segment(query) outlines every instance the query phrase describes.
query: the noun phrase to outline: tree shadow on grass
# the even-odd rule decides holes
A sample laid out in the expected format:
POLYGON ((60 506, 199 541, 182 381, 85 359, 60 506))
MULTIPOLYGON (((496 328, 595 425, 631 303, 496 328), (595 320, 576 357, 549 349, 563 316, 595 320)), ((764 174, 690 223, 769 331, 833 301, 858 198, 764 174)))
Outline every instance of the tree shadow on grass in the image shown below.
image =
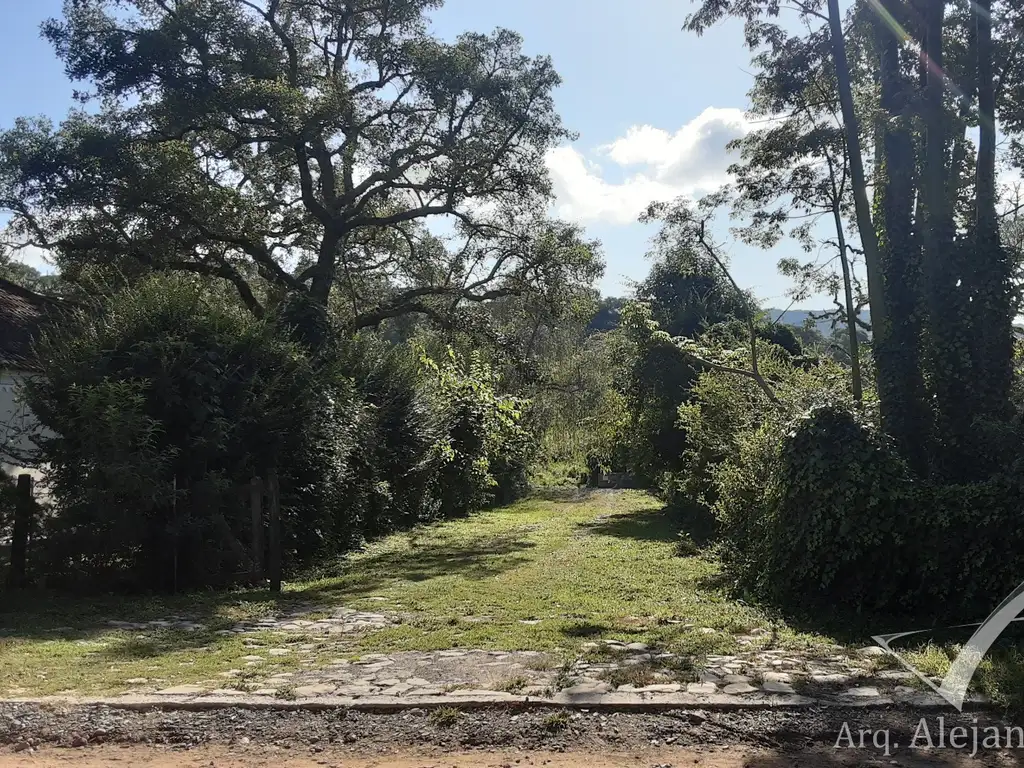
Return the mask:
POLYGON ((371 596, 374 591, 395 581, 422 582, 441 577, 450 576, 476 580, 490 578, 529 562, 530 558, 522 554, 536 546, 534 542, 514 535, 478 539, 449 545, 431 544, 406 550, 383 552, 353 560, 342 561, 339 568, 329 575, 337 579, 336 583, 318 583, 292 594, 310 602, 356 600, 371 596))
POLYGON ((709 511, 696 505, 678 508, 665 508, 607 515, 580 526, 593 534, 632 539, 642 541, 679 542, 690 541, 697 549, 703 549, 713 541, 715 531, 714 520, 709 511))
POLYGON ((576 622, 567 626, 562 629, 562 634, 568 637, 581 638, 585 638, 599 636, 610 631, 610 629, 607 625, 591 622, 584 621, 582 622, 576 622))
POLYGON ((267 589, 249 588, 168 596, 119 596, 101 595, 85 597, 39 591, 0 594, 0 638, 48 640, 85 640, 118 630, 109 621, 144 622, 178 616, 204 624, 203 630, 168 633, 155 627, 144 630, 166 638, 166 642, 178 648, 200 647, 218 639, 215 631, 229 629, 254 609, 262 615, 278 615, 292 611, 326 609, 373 596, 376 591, 397 581, 422 582, 447 575, 476 580, 490 578, 530 561, 526 554, 536 543, 513 534, 446 544, 435 544, 341 560, 336 568, 318 574, 323 578, 306 588, 274 594, 267 589))
POLYGON ((590 487, 550 486, 531 489, 528 499, 546 501, 554 503, 580 503, 592 498, 614 492, 614 489, 602 489, 590 487))

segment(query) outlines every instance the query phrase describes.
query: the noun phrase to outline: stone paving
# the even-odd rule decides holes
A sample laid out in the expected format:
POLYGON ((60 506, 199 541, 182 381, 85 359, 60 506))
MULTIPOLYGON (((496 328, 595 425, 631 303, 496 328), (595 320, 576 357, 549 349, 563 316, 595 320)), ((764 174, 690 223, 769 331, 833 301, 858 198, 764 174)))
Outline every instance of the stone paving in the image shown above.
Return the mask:
MULTIPOLYGON (((343 607, 321 612, 308 607, 276 617, 271 617, 241 622, 231 628, 215 631, 217 635, 249 634, 259 632, 288 632, 305 634, 316 633, 331 635, 370 631, 398 624, 396 617, 380 613, 361 611, 343 607), (328 616, 313 619, 307 618, 314 612, 328 613, 328 616)), ((202 631, 207 628, 204 624, 182 617, 170 617, 165 619, 142 622, 112 620, 107 622, 111 628, 129 630, 152 630, 159 629, 181 631, 202 631)))
MULTIPOLYGON (((534 651, 493 651, 458 649, 418 652, 369 653, 355 658, 337 658, 324 665, 321 644, 302 642, 310 634, 332 635, 369 632, 398 623, 399 616, 344 608, 312 612, 308 606, 281 616, 240 623, 220 634, 270 633, 281 636, 267 645, 262 638, 245 638, 251 653, 240 660, 239 668, 222 671, 216 680, 166 687, 146 678, 128 679, 126 695, 207 699, 244 697, 288 700, 404 701, 410 703, 433 700, 542 700, 561 703, 605 697, 623 703, 694 700, 723 703, 768 701, 879 704, 924 701, 929 695, 911 673, 895 667, 882 649, 874 646, 851 652, 838 645, 813 651, 770 648, 766 630, 735 637, 739 650, 734 654, 691 659, 642 644, 608 640, 585 643, 577 656, 534 651), (300 663, 297 671, 276 671, 272 662, 285 658, 300 663)), ((134 630, 168 629, 193 632, 204 626, 179 616, 145 623, 110 621, 112 627, 134 630)), ((718 631, 710 628, 694 628, 708 634, 718 631)))

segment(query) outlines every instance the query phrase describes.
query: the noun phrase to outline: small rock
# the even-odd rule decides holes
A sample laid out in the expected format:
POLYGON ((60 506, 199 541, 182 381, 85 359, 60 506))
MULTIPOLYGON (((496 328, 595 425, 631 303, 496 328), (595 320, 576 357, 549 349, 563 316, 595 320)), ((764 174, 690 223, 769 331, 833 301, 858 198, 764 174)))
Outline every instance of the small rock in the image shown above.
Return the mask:
POLYGON ((724 676, 723 681, 727 684, 748 683, 750 682, 750 678, 746 676, 738 674, 729 674, 724 676))
POLYGON ((878 697, 880 694, 876 687, 856 687, 846 690, 842 695, 844 696, 862 698, 878 697))
POLYGON ((79 734, 74 734, 71 740, 71 746, 74 748, 81 748, 87 746, 88 742, 86 738, 79 734))
POLYGON ((645 652, 649 650, 649 646, 645 643, 639 642, 634 642, 626 645, 625 648, 630 651, 639 652, 645 652))
POLYGON ((710 695, 716 693, 718 686, 711 682, 702 682, 700 683, 691 683, 686 686, 687 693, 697 695, 710 695))
POLYGON ((762 685, 763 690, 769 693, 782 694, 791 694, 795 693, 794 687, 790 684, 785 682, 766 680, 762 685))
POLYGON ((679 692, 683 687, 679 684, 653 684, 637 689, 641 692, 654 693, 672 693, 679 692))
POLYGON ((606 682, 600 681, 585 681, 563 689, 560 693, 570 696, 607 693, 613 690, 612 685, 606 682))
POLYGON ((168 688, 156 692, 163 695, 179 695, 183 696, 188 695, 197 695, 205 693, 206 689, 198 685, 182 685, 168 688))
POLYGON ((737 682, 727 685, 723 689, 723 693, 730 695, 737 695, 753 693, 758 690, 748 683, 737 682))
POLYGON ((237 742, 241 745, 246 745, 250 744, 250 738, 248 737, 242 736, 237 742))
POLYGON ((809 679, 816 684, 823 685, 834 685, 838 686, 847 684, 851 679, 849 675, 839 674, 812 674, 809 679))
POLYGON ((861 655, 869 657, 877 657, 886 655, 887 652, 879 646, 875 645, 876 646, 868 646, 863 648, 859 651, 861 655))
POLYGON ((904 671, 885 671, 877 674, 878 679, 891 680, 909 680, 915 678, 912 673, 904 671))

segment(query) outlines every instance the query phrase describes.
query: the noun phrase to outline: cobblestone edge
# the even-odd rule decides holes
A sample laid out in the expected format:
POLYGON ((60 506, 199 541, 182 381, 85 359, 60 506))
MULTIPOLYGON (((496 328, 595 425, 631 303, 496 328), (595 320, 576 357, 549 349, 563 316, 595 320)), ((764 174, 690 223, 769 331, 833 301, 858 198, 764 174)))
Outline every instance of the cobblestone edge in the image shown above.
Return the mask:
MULTIPOLYGON (((703 710, 710 711, 804 709, 830 707, 870 709, 891 707, 919 709, 940 709, 951 706, 940 697, 932 694, 897 697, 882 696, 862 699, 838 696, 812 698, 800 695, 751 695, 737 696, 722 694, 699 696, 681 693, 650 696, 620 692, 542 697, 524 696, 498 692, 478 691, 461 695, 341 697, 327 696, 289 700, 270 696, 219 696, 215 695, 193 696, 135 695, 112 697, 43 697, 2 699, 3 703, 36 706, 102 707, 133 711, 161 710, 202 711, 231 708, 268 711, 324 711, 342 709, 363 712, 398 712, 416 709, 436 709, 449 707, 463 709, 500 708, 527 709, 559 708, 563 709, 642 712, 656 712, 668 710, 703 710)), ((964 711, 979 711, 994 708, 986 697, 974 696, 964 701, 964 711)))

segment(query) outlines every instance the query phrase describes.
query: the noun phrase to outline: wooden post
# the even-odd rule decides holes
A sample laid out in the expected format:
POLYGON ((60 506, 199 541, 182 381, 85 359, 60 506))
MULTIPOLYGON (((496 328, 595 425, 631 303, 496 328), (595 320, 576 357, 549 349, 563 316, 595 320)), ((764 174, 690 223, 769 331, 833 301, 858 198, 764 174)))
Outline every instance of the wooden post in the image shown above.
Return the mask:
POLYGON ((10 558, 10 569, 8 575, 8 586, 12 588, 24 588, 27 584, 27 554, 28 540, 31 527, 33 510, 32 483, 32 477, 28 474, 19 474, 17 482, 17 492, 10 558))
POLYGON ((267 489, 269 520, 269 553, 268 574, 271 592, 280 592, 282 577, 282 546, 281 533, 279 479, 276 468, 270 470, 267 474, 267 489))
POLYGON ((263 580, 264 572, 263 527, 262 503, 263 499, 263 490, 261 478, 255 476, 251 479, 249 490, 250 495, 252 563, 251 580, 254 585, 258 584, 263 580))

